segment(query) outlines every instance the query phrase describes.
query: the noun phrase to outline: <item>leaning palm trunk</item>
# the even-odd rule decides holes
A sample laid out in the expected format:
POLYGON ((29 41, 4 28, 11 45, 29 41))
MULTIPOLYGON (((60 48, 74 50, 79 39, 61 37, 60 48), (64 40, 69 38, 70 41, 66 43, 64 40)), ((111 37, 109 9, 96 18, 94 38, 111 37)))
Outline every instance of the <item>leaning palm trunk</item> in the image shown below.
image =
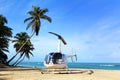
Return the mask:
POLYGON ((7 62, 8 64, 17 56, 20 51, 24 46, 33 36, 35 32, 35 30, 30 37, 31 38, 28 38, 25 42, 19 49, 13 57, 7 62))
POLYGON ((25 56, 25 54, 22 59, 18 62, 15 64, 13 65, 16 66, 24 60, 25 56))
POLYGON ((21 58, 21 56, 16 60, 17 61, 13 63, 12 66, 13 66, 18 63, 18 62, 21 58))

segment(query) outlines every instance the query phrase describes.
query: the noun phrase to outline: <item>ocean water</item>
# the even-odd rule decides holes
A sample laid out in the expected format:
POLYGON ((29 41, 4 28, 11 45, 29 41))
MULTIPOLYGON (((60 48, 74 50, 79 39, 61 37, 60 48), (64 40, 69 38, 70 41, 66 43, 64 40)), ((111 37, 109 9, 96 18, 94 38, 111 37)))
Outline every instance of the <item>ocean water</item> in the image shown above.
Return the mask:
MULTIPOLYGON (((90 69, 98 69, 111 70, 120 70, 120 63, 68 63, 68 67, 71 68, 77 68, 90 69)), ((46 68, 45 67, 43 63, 44 62, 23 62, 18 65, 19 66, 32 67, 42 68, 46 68)))

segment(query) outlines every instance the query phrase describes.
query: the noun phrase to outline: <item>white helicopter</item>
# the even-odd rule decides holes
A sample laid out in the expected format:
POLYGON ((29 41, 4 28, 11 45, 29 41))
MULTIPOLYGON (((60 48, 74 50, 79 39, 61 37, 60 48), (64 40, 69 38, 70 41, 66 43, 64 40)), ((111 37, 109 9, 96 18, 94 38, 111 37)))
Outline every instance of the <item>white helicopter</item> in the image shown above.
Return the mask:
POLYGON ((62 54, 61 51, 61 40, 65 46, 67 44, 65 40, 63 39, 61 35, 51 32, 49 32, 49 33, 54 35, 58 37, 58 52, 54 52, 50 53, 49 54, 45 56, 44 65, 45 66, 48 68, 57 69, 61 69, 68 68, 67 62, 67 58, 71 58, 73 62, 73 57, 75 57, 77 61, 77 57, 76 54, 72 55, 74 54, 70 55, 62 54))

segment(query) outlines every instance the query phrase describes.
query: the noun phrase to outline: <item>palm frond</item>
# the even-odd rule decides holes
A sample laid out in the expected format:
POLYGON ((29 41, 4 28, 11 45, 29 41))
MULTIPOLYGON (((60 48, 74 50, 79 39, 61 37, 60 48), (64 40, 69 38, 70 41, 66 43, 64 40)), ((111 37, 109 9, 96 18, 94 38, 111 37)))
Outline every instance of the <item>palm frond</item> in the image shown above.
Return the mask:
POLYGON ((28 17, 30 18, 26 18, 24 21, 24 23, 34 18, 32 17, 28 17))
POLYGON ((34 6, 33 4, 32 9, 33 7, 34 11, 36 11, 40 10, 40 7, 34 6))
POLYGON ((52 19, 49 17, 45 15, 42 15, 41 18, 44 19, 49 20, 47 21, 52 22, 52 19))
POLYGON ((42 9, 41 9, 39 14, 42 15, 46 13, 47 11, 48 13, 48 9, 46 8, 42 9))
POLYGON ((7 19, 2 15, 0 15, 0 25, 4 26, 5 23, 7 23, 7 19))
POLYGON ((33 23, 34 25, 34 19, 30 22, 29 22, 26 28, 26 31, 33 23))
POLYGON ((12 40, 12 43, 19 41, 17 40, 12 40))
POLYGON ((9 52, 9 50, 4 48, 3 50, 2 48, 2 51, 7 52, 9 52))
POLYGON ((34 56, 32 52, 29 52, 29 55, 30 53, 33 57, 34 56))
POLYGON ((0 26, 0 37, 12 37, 12 29, 6 26, 0 26))

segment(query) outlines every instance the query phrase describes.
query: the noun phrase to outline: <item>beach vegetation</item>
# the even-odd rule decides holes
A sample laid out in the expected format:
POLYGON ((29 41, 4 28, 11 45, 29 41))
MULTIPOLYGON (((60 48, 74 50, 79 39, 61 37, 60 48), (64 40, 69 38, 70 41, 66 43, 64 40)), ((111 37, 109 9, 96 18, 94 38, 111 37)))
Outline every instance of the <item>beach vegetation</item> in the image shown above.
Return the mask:
POLYGON ((6 52, 9 52, 9 50, 8 50, 10 38, 12 37, 12 29, 4 24, 7 24, 7 19, 2 15, 0 15, 0 63, 7 64, 7 60, 8 58, 6 54, 6 52))
MULTIPOLYGON (((34 56, 33 55, 31 51, 35 50, 34 49, 33 45, 29 39, 26 44, 24 46, 19 52, 19 56, 20 55, 18 59, 16 60, 17 61, 12 64, 15 65, 16 65, 23 61, 25 57, 29 59, 30 59, 30 55, 34 56)), ((24 45, 24 43, 29 37, 29 35, 25 32, 20 32, 22 33, 18 33, 14 36, 15 40, 11 41, 14 43, 14 47, 16 50, 17 52, 23 43, 24 45)))

